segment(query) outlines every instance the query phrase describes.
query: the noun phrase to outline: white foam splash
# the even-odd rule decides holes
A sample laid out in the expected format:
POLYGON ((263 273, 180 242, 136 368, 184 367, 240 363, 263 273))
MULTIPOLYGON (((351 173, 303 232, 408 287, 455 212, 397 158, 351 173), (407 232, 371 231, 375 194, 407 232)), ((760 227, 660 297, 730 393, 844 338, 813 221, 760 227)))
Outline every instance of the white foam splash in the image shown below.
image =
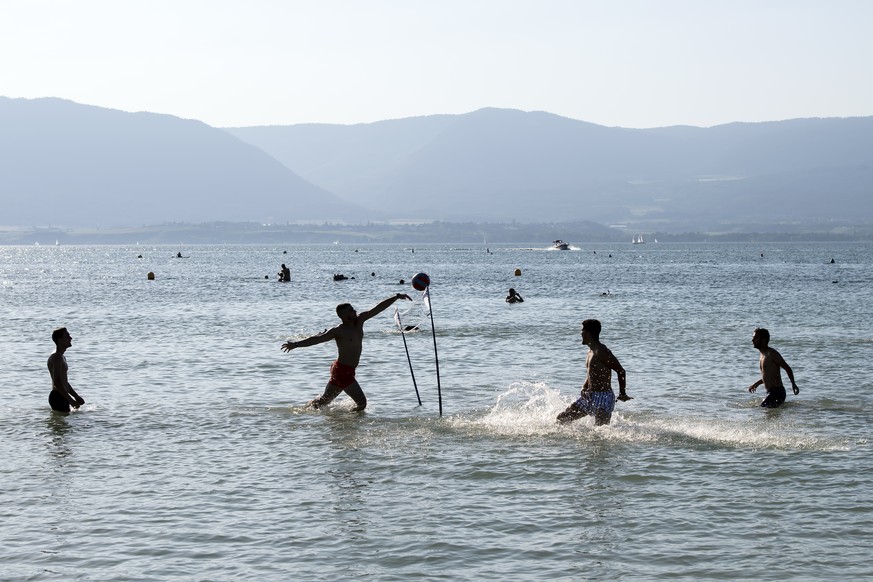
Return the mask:
POLYGON ((646 411, 644 402, 619 403, 609 425, 596 427, 592 418, 587 417, 568 424, 558 424, 555 417, 570 403, 566 396, 542 382, 516 382, 498 396, 494 406, 482 414, 462 415, 449 420, 455 427, 509 437, 551 436, 644 443, 689 447, 757 449, 838 451, 852 448, 852 443, 847 440, 817 436, 788 420, 775 421, 757 413, 751 418, 718 418, 703 416, 667 416, 646 411))

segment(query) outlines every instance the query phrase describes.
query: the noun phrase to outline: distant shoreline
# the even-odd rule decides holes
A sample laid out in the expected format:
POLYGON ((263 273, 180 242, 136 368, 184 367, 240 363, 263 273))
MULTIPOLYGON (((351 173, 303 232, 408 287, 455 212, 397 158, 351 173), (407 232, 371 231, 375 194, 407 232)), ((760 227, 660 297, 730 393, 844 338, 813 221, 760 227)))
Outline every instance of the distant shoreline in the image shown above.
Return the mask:
POLYGON ((559 238, 575 245, 590 243, 630 243, 635 235, 643 234, 647 245, 675 242, 834 242, 873 241, 873 225, 789 225, 768 229, 755 225, 722 226, 718 231, 647 228, 641 225, 614 228, 590 222, 533 224, 509 223, 456 223, 436 221, 418 224, 398 224, 370 223, 357 225, 332 223, 272 225, 220 222, 192 224, 176 223, 135 227, 68 228, 52 227, 0 227, 0 245, 40 245, 195 244, 369 244, 387 243, 410 244, 448 243, 488 245, 513 244, 528 244, 532 241, 541 241, 546 245, 559 238))

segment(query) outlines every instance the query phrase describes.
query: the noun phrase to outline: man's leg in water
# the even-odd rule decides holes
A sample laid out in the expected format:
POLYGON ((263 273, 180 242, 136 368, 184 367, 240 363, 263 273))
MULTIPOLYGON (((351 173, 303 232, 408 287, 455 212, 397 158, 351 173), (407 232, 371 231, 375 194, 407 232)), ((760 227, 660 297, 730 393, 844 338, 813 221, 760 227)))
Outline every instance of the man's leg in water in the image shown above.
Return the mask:
POLYGON ((595 426, 600 426, 609 424, 611 419, 612 411, 607 409, 601 408, 597 408, 594 413, 595 421, 595 426))
POLYGON ((330 403, 343 391, 343 389, 328 382, 323 394, 319 397, 310 401, 307 405, 317 409, 330 403))
POLYGON ((588 411, 581 407, 577 406, 577 403, 573 403, 566 409, 557 416, 557 422, 564 423, 571 422, 588 415, 588 411))
POLYGON ((357 381, 355 381, 344 389, 344 390, 355 402, 357 406, 351 410, 356 411, 354 412, 365 410, 367 403, 367 399, 357 381))
POLYGON ((354 401, 356 405, 353 411, 361 411, 365 409, 367 404, 367 399, 358 383, 356 381, 345 388, 341 388, 332 384, 327 384, 324 393, 319 397, 309 402, 307 405, 317 409, 330 403, 342 392, 346 392, 354 401))

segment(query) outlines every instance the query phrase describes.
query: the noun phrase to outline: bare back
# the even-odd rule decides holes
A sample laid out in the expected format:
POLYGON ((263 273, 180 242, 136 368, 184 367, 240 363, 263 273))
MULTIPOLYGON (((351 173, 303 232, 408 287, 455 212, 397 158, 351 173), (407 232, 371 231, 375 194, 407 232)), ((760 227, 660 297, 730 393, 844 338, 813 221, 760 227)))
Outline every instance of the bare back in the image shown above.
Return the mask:
POLYGON ((589 390, 598 392, 611 390, 611 367, 606 363, 612 355, 609 349, 605 346, 599 343, 593 346, 589 346, 589 351, 586 358, 587 380, 586 384, 589 390))
POLYGON ((63 354, 53 353, 48 357, 47 365, 52 381, 52 389, 66 395, 68 384, 67 373, 68 375, 68 366, 65 358, 63 354))

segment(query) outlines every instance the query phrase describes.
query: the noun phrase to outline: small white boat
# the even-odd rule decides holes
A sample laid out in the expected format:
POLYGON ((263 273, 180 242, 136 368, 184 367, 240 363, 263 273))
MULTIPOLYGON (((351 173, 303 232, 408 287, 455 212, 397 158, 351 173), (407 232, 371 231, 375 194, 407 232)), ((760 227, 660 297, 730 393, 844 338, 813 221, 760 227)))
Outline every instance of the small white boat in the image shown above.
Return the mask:
POLYGON ((559 239, 558 239, 553 242, 553 247, 551 248, 558 250, 568 250, 569 248, 569 243, 567 243, 559 239))

